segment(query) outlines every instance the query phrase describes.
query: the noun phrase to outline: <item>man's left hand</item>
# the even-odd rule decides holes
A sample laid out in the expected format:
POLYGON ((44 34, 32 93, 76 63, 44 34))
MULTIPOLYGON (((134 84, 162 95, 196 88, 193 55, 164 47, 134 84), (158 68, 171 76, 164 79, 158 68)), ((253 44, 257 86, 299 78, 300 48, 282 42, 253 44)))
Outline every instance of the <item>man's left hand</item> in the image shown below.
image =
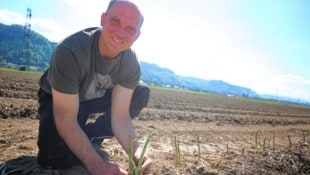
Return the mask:
MULTIPOLYGON (((142 167, 141 166, 142 172, 142 174, 146 174, 150 173, 151 167, 153 161, 149 156, 145 155, 143 158, 142 167)), ((136 154, 134 157, 136 164, 138 163, 140 157, 141 156, 136 154)))

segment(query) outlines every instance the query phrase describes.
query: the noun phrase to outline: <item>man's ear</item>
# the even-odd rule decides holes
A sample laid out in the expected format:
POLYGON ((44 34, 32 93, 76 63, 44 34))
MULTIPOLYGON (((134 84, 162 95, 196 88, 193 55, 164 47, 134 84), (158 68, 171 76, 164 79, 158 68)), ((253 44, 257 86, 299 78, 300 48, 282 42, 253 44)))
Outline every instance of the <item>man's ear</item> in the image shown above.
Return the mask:
POLYGON ((101 18, 101 26, 104 26, 106 15, 106 13, 102 13, 101 18))
POLYGON ((141 31, 140 33, 140 29, 136 35, 135 40, 135 41, 139 38, 141 31))

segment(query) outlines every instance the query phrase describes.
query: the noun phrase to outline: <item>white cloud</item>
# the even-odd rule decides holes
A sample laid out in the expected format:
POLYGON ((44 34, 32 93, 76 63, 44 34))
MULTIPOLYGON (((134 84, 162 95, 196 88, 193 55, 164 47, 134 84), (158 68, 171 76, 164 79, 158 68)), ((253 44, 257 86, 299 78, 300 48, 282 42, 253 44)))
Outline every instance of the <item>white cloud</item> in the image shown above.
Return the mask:
POLYGON ((55 18, 63 25, 62 27, 70 34, 89 27, 96 27, 100 26, 100 21, 102 12, 104 12, 107 6, 109 1, 103 0, 91 0, 87 1, 83 0, 62 0, 61 3, 62 7, 64 8, 66 12, 60 15, 55 15, 55 18))
POLYGON ((0 9, 0 22, 5 24, 7 25, 16 24, 23 25, 25 23, 26 19, 26 17, 25 16, 20 14, 20 13, 15 12, 4 9, 0 9))
POLYGON ((64 28, 54 20, 53 19, 41 18, 36 18, 31 21, 33 27, 31 29, 39 33, 45 37, 47 37, 50 41, 54 41, 57 42, 61 40, 67 35, 69 34, 68 31, 64 30, 64 28))
MULTIPOLYGON (((279 75, 274 77, 275 82, 278 82, 280 84, 291 84, 305 86, 310 85, 310 79, 306 79, 306 78, 295 75, 289 74, 285 74, 283 75, 279 75)), ((310 88, 309 89, 310 91, 310 88)))
POLYGON ((175 6, 162 5, 161 2, 151 4, 145 3, 142 9, 147 9, 144 14, 146 19, 142 31, 141 35, 134 46, 141 60, 151 62, 170 69, 180 75, 189 75, 206 79, 219 79, 233 84, 250 88, 259 93, 263 93, 295 97, 305 99, 310 99, 309 84, 309 80, 301 77, 286 74, 277 63, 277 55, 270 51, 269 43, 258 35, 257 29, 240 20, 234 20, 234 18, 239 19, 239 14, 234 12, 229 6, 234 4, 227 5, 223 9, 221 3, 212 3, 208 1, 200 1, 208 4, 204 6, 205 11, 192 12, 200 16, 197 18, 191 13, 182 14, 188 8, 195 5, 195 9, 199 4, 183 3, 184 8, 177 13, 175 6))
POLYGON ((61 0, 68 6, 68 10, 71 12, 75 12, 72 17, 75 17, 80 22, 88 24, 100 24, 100 19, 101 13, 105 11, 108 5, 108 2, 110 1, 98 0, 87 0, 89 1, 81 0, 61 0))
POLYGON ((98 7, 100 3, 101 4, 103 3, 107 4, 107 1, 97 0, 88 0, 87 2, 84 0, 63 0, 63 2, 64 2, 70 6, 75 8, 82 9, 88 9, 90 7, 98 7))
POLYGON ((255 81, 256 85, 257 83, 256 87, 258 87, 258 92, 263 93, 274 94, 274 95, 290 97, 294 98, 298 98, 310 101, 310 79, 307 79, 303 77, 297 75, 287 74, 279 74, 281 75, 276 75, 268 77, 267 76, 265 80, 259 81, 261 82, 255 81))
MULTIPOLYGON (((68 35, 68 32, 64 30, 64 28, 53 19, 45 18, 32 18, 30 22, 31 24, 31 30, 32 30, 42 35, 51 41, 55 41, 57 42, 61 40, 64 36, 68 35)), ((8 25, 15 24, 24 25, 26 21, 26 16, 16 12, 3 9, 0 9, 0 22, 5 24, 8 25)))

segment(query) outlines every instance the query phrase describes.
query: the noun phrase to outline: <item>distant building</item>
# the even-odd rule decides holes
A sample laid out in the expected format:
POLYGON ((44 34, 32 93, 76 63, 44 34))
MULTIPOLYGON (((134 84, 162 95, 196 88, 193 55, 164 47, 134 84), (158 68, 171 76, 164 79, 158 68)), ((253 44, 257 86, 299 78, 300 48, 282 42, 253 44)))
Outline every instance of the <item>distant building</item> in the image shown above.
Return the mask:
POLYGON ((7 68, 17 68, 18 66, 16 64, 4 61, 1 61, 0 63, 0 67, 7 68))
POLYGON ((29 66, 23 65, 19 65, 19 68, 18 69, 22 71, 38 71, 42 72, 45 71, 41 68, 36 66, 29 66))
POLYGON ((0 67, 7 67, 7 62, 0 62, 0 67))

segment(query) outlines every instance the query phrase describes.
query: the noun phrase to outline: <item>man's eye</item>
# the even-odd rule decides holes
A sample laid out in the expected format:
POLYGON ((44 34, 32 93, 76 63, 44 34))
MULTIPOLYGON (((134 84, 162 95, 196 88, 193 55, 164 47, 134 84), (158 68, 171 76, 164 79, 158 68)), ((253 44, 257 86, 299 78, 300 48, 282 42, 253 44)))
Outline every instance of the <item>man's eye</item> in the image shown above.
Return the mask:
POLYGON ((126 28, 126 30, 130 35, 134 35, 136 32, 136 30, 134 28, 130 27, 128 28, 126 28))
POLYGON ((117 25, 119 24, 119 20, 116 18, 112 18, 111 21, 112 24, 117 25))

